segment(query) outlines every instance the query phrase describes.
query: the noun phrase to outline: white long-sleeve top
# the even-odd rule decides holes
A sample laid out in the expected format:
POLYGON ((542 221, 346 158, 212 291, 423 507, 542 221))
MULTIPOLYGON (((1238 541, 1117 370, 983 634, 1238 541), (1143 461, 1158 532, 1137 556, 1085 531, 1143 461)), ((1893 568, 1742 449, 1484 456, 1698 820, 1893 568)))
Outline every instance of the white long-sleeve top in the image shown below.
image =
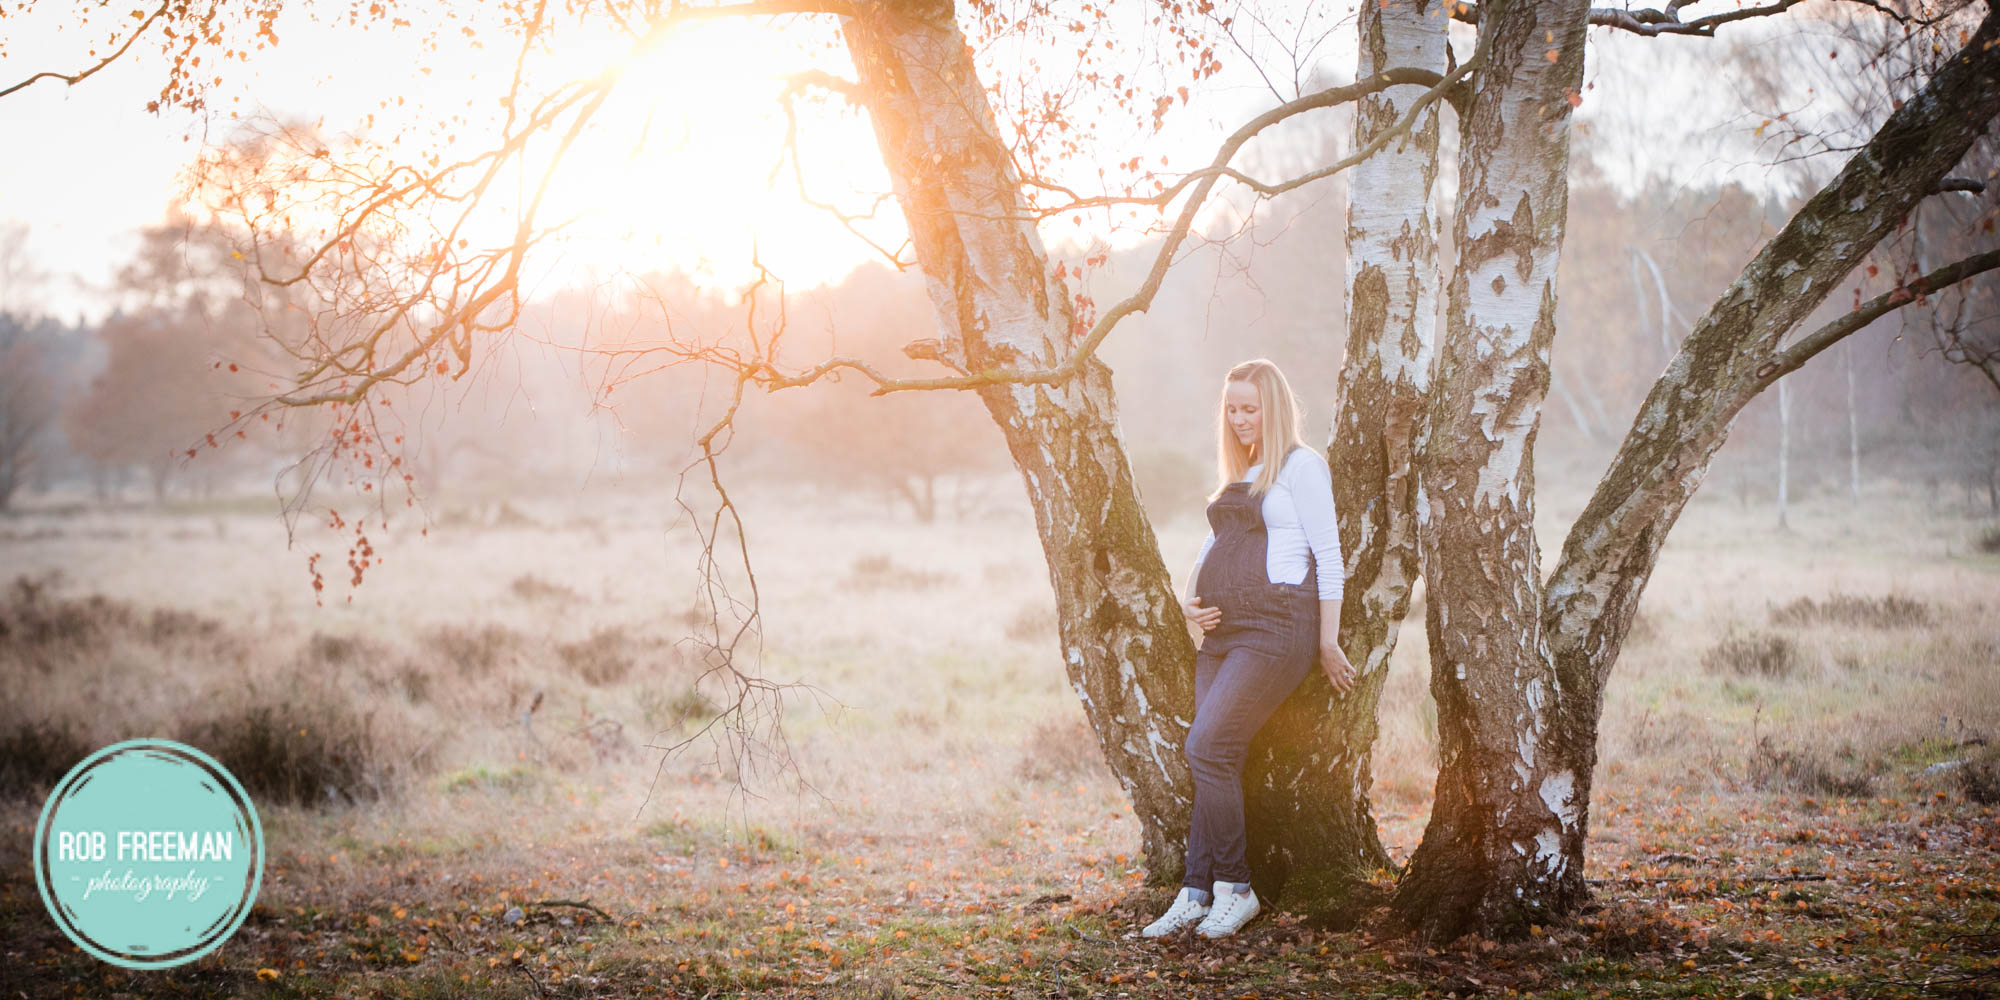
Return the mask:
MULTIPOLYGON (((1270 583, 1303 583, 1308 567, 1308 551, 1316 562, 1317 584, 1320 600, 1340 601, 1344 592, 1344 563, 1341 553, 1330 471, 1323 455, 1309 447, 1299 447, 1288 455, 1275 483, 1264 495, 1261 508, 1267 535, 1266 569, 1270 583)), ((1195 565, 1195 578, 1190 580, 1190 591, 1216 538, 1212 529, 1203 543, 1195 565)), ((1243 481, 1254 480, 1262 466, 1261 462, 1249 467, 1243 481)))

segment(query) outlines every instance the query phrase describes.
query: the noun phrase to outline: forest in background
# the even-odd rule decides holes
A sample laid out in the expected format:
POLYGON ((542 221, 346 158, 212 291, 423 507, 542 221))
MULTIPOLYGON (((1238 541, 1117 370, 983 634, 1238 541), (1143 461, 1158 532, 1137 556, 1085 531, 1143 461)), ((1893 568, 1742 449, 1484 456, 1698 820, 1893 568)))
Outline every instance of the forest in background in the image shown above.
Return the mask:
MULTIPOLYGON (((1382 867, 1331 917, 1286 900, 1238 940, 1207 948, 1126 941, 1169 891, 1144 884, 1143 824, 1063 666, 1078 605, 1036 534, 993 421, 967 393, 904 393, 870 399, 856 376, 746 400, 721 459, 757 567, 756 676, 723 674, 701 636, 718 610, 690 581, 714 554, 688 532, 689 441, 726 401, 732 380, 704 363, 652 371, 676 349, 727 349, 746 323, 745 300, 666 274, 532 298, 519 323, 413 387, 381 386, 372 414, 383 448, 349 464, 295 464, 347 426, 338 407, 252 412, 301 362, 278 353, 353 317, 300 322, 284 294, 243 280, 229 236, 171 224, 151 230, 105 300, 117 309, 102 325, 37 320, 32 233, 9 235, 0 308, 9 311, 5 432, 12 512, 0 525, 12 579, 0 603, 0 819, 22 833, 0 860, 0 920, 11 946, 0 984, 8 993, 516 995, 1066 995, 1387 991, 1443 997, 1512 990, 1567 995, 1929 995, 1991 989, 2000 640, 1994 622, 1993 370, 1973 365, 1995 341, 1991 274, 1889 316, 1752 401, 1661 558, 1604 701, 1587 856, 1591 905, 1518 940, 1474 934, 1435 943, 1377 936, 1396 872, 1382 867), (91 965, 44 920, 21 845, 48 784, 90 747, 139 732, 212 746, 267 810, 273 855, 261 907, 231 945, 174 979, 128 976, 91 965), (279 526, 279 506, 316 478, 315 502, 396 512, 388 561, 350 601, 312 599, 319 572, 279 526), (782 729, 720 725, 741 684, 769 684, 749 706, 782 729), (764 799, 787 768, 809 785, 764 799), (209 440, 240 406, 254 422, 209 440)), ((1323 436, 1344 340, 1344 188, 1337 182, 1210 215, 1151 308, 1102 346, 1119 388, 1118 423, 1171 573, 1199 539, 1219 373, 1247 355, 1275 357, 1306 396, 1313 436, 1323 436)), ((1539 440, 1540 525, 1559 530, 1688 326, 1799 203, 1777 180, 1759 189, 1629 177, 1616 160, 1667 154, 1655 115, 1619 144, 1577 131, 1552 387, 1539 440)), ((935 336, 938 312, 914 278, 875 264, 830 287, 755 292, 757 332, 799 366, 838 350, 901 365, 901 346, 935 336)), ((1430 648, 1405 640, 1385 664, 1369 796, 1388 863, 1404 865, 1434 811, 1443 724, 1430 648)), ((1984 243, 1995 191, 1941 190, 1806 325, 1984 243)), ((1138 283, 1145 244, 1057 251, 1101 304, 1138 283)), ((1340 155, 1347 122, 1292 130, 1245 165, 1285 175, 1340 155)), ((1447 602, 1439 589, 1394 612, 1409 631, 1447 602)), ((1989 170, 1990 137, 1962 171, 1989 170)))
MULTIPOLYGON (((294 427, 214 443, 208 436, 271 385, 257 370, 282 370, 221 235, 182 223, 151 226, 105 298, 119 305, 102 323, 67 321, 33 312, 35 274, 25 229, 0 231, 11 284, 0 323, 0 508, 95 501, 143 504, 231 496, 289 496, 303 473, 288 471, 324 434, 325 414, 291 413, 294 427)), ((719 340, 742 323, 742 298, 671 274, 641 276, 611 302, 601 290, 565 290, 532 307, 517 333, 496 343, 464 379, 405 392, 403 453, 420 499, 574 489, 607 476, 644 490, 665 483, 688 463, 690 430, 716 390, 701 370, 658 370, 608 351, 646 345, 666 330, 719 340)), ((1342 190, 1339 183, 1279 198, 1221 223, 1177 266, 1155 306, 1104 347, 1121 395, 1121 429, 1156 518, 1196 511, 1213 483, 1213 407, 1222 371, 1246 357, 1269 356, 1287 370, 1306 407, 1311 435, 1324 436, 1344 340, 1342 190)), ((1894 311, 1748 405, 1719 457, 1708 488, 1779 513, 1780 495, 1851 494, 1876 477, 1919 485, 1934 502, 2000 517, 2000 389, 1983 369, 1947 353, 2000 345, 2000 279, 1985 275, 1944 293, 1936 307, 1894 311)), ((1687 188, 1660 181, 1625 196, 1582 155, 1576 158, 1550 402, 1537 448, 1549 484, 1581 490, 1624 432, 1639 401, 1694 319, 1793 208, 1740 187, 1687 188)), ((922 521, 995 498, 973 492, 1006 464, 1002 442, 974 398, 956 393, 904 393, 872 398, 854 381, 777 392, 748 404, 727 450, 733 473, 873 492, 922 521)), ((783 336, 803 365, 834 351, 881 359, 934 334, 920 279, 874 261, 834 285, 788 291, 783 336)), ((1106 256, 1088 286, 1103 301, 1135 283, 1154 252, 1145 244, 1106 256)), ((1920 213, 1935 232, 1951 234, 1996 196, 1961 193, 1935 199, 1920 213)), ((1328 131, 1293 134, 1294 156, 1335 140, 1328 131)), ((1856 295, 1834 294, 1809 326, 1837 316, 1856 295)))

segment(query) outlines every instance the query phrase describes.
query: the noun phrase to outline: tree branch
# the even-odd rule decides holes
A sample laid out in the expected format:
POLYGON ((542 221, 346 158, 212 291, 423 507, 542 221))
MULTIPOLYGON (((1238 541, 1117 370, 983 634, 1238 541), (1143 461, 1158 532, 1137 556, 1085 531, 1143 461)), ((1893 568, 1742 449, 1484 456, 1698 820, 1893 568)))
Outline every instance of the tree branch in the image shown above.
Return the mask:
MULTIPOLYGON (((1448 92, 1452 89, 1443 76, 1426 69, 1399 68, 1387 70, 1370 80, 1314 92, 1278 106, 1241 127, 1222 143, 1210 166, 1185 174, 1161 191, 1149 196, 1078 196, 1059 185, 1031 179, 1027 182, 1046 189, 1072 194, 1073 201, 1039 211, 1040 217, 1050 217, 1088 208, 1119 206, 1164 206, 1171 203, 1192 184, 1227 177, 1270 197, 1344 170, 1380 149, 1387 142, 1371 144, 1366 150, 1333 165, 1281 182, 1263 183, 1226 165, 1240 148, 1262 130, 1298 114, 1353 101, 1396 85, 1421 85, 1448 92)), ((1461 79, 1470 63, 1451 74, 1449 84, 1461 79)), ((1392 132, 1399 134, 1415 116, 1407 115, 1392 132)), ((1428 93, 1420 98, 1425 106, 1439 95, 1428 93)))
POLYGON ((1310 106, 1318 107, 1355 100, 1401 82, 1416 82, 1418 77, 1436 80, 1425 93, 1414 99, 1396 124, 1375 136, 1367 145, 1333 164, 1276 187, 1284 191, 1346 169, 1372 156, 1391 140, 1406 134, 1424 109, 1447 94, 1484 61, 1484 40, 1479 49, 1464 63, 1440 79, 1430 70, 1392 69, 1364 81, 1309 96, 1267 112, 1238 129, 1220 148, 1209 171, 1186 203, 1178 220, 1157 254, 1142 287, 1104 313, 1063 367, 1073 373, 1121 319, 1133 313, 1147 311, 1160 286, 1173 256, 1191 228, 1195 214, 1231 158, 1250 139, 1265 128, 1305 109, 1307 102, 1323 100, 1310 106))
MULTIPOLYGON (((1665 10, 1650 8, 1631 10, 1616 8, 1591 8, 1588 22, 1594 26, 1610 27, 1647 37, 1671 34, 1713 37, 1718 26, 1733 22, 1783 13, 1803 0, 1779 0, 1770 4, 1705 15, 1689 21, 1680 20, 1680 10, 1695 0, 1671 0, 1665 10)), ((1874 0, 1845 0, 1875 9, 1903 23, 1929 25, 1939 18, 1913 18, 1884 6, 1874 0)), ((1478 25, 1482 7, 1469 3, 1453 3, 1449 8, 1452 18, 1465 23, 1478 25)))
POLYGON ((690 21, 735 17, 822 13, 851 17, 855 12, 853 5, 845 0, 747 0, 743 2, 706 6, 682 4, 674 4, 659 18, 652 22, 649 32, 657 31, 660 27, 690 21))
POLYGON ((51 71, 36 73, 21 81, 0 91, 0 99, 24 89, 43 79, 59 79, 70 85, 74 85, 95 74, 122 56, 155 22, 168 13, 170 4, 164 1, 148 16, 118 48, 92 66, 73 74, 67 74, 51 71))
MULTIPOLYGON (((1543 622, 1566 697, 1578 698, 1578 718, 1596 718, 1589 706, 1602 692, 1667 534, 1703 480, 1736 415, 1778 373, 1768 366, 1786 356, 1782 340, 1954 168, 2000 112, 2000 12, 1990 8, 1975 32, 1918 92, 1892 112, 1869 141, 1760 251, 1698 321, 1650 392, 1585 510, 1573 525, 1545 592, 1543 622)), ((1796 359, 1808 358, 1823 338, 1838 339, 1838 324, 1795 344, 1796 359)), ((1945 269, 1955 281, 1990 266, 1981 255, 1945 269)))
POLYGON ((1896 308, 1909 303, 1922 301, 1924 297, 1957 283, 2000 266, 2000 250, 1992 250, 1965 258, 1876 296, 1839 318, 1800 338, 1756 371, 1759 389, 1801 366, 1817 354, 1896 308))
MULTIPOLYGON (((761 360, 755 364, 767 373, 761 383, 769 390, 805 385, 836 369, 855 370, 875 383, 874 396, 897 391, 974 388, 994 384, 1053 384, 1074 377, 1115 326, 1125 317, 1149 308, 1178 249, 1191 230, 1195 216, 1218 180, 1226 176, 1242 176, 1227 166, 1241 147, 1263 130, 1296 114, 1348 102, 1395 86, 1431 84, 1428 91, 1414 99, 1400 120, 1354 153, 1326 167, 1277 184, 1262 185, 1262 189, 1276 194, 1333 174, 1359 163, 1407 132, 1424 107, 1448 95, 1483 60, 1478 52, 1446 77, 1422 69, 1393 69, 1359 82, 1316 92, 1267 111, 1236 130, 1219 148, 1209 167, 1187 175, 1169 191, 1176 192, 1195 185, 1139 289, 1104 313, 1062 363, 1040 370, 1016 371, 993 369, 961 375, 926 378, 894 378, 857 359, 836 356, 795 374, 785 375, 761 360)), ((1145 201, 1163 204, 1164 194, 1145 201)))

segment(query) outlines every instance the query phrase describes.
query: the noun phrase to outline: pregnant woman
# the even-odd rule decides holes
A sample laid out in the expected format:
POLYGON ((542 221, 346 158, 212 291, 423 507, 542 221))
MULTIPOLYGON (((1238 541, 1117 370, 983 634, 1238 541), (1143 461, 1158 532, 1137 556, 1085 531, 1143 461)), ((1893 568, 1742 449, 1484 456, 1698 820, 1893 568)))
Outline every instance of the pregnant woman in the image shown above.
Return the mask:
POLYGON ((1272 362, 1259 358, 1234 367, 1225 378, 1219 429, 1220 486, 1206 510, 1211 532, 1198 555, 1184 611, 1204 633, 1195 672, 1196 713, 1183 750, 1195 783, 1183 887, 1169 910, 1141 932, 1156 938, 1195 924, 1197 933, 1212 938, 1232 935, 1260 911, 1247 868, 1242 773, 1250 739, 1311 670, 1316 656, 1336 689, 1350 691, 1355 672, 1336 642, 1344 578, 1329 470, 1324 457, 1301 440, 1302 417, 1286 379, 1272 362))

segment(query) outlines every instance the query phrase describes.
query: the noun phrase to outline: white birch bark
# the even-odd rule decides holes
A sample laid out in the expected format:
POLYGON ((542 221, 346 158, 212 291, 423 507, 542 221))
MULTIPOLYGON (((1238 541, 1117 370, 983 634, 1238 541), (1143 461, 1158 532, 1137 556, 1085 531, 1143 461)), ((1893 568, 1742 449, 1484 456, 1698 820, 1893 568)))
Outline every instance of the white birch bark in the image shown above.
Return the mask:
MULTIPOLYGON (((999 382, 976 390, 1002 430, 1033 507, 1057 600, 1060 638, 1067 674, 1138 817, 1150 883, 1176 884, 1182 872, 1191 790, 1181 749, 1192 714, 1192 639, 1136 490, 1118 429, 1111 371, 1093 358, 1076 378, 1052 386, 999 382)), ((1075 336, 1071 303, 1020 200, 1020 186, 949 0, 892 0, 861 5, 841 23, 876 136, 909 226, 941 331, 940 360, 964 373, 1046 367, 1068 355, 1075 336)))
MULTIPOLYGON (((1327 452, 1340 519, 1346 583, 1341 625, 1342 644, 1360 674, 1353 691, 1342 697, 1316 671, 1267 730, 1273 734, 1269 774, 1285 775, 1296 769, 1323 772, 1333 780, 1314 798, 1268 794, 1269 807, 1253 811, 1267 830, 1300 823, 1323 829, 1316 839, 1343 846, 1350 876, 1386 865, 1369 802, 1372 754, 1382 682, 1419 572, 1414 517, 1415 478, 1411 449, 1435 357, 1438 285, 1438 223, 1431 204, 1438 171, 1440 105, 1432 102, 1411 124, 1409 134, 1351 169, 1347 236, 1348 337, 1327 452)), ((1446 71, 1446 20, 1438 0, 1389 0, 1360 7, 1357 80, 1398 67, 1446 71)), ((1398 123, 1425 87, 1403 85, 1358 101, 1352 147, 1361 148, 1398 123)))
POLYGON ((1453 228, 1460 259, 1447 288, 1446 329, 1433 396, 1421 440, 1418 521, 1423 548, 1433 693, 1438 705, 1440 769, 1431 820, 1395 895, 1398 917, 1428 936, 1447 939, 1474 928, 1508 936, 1567 912, 1584 893, 1576 777, 1554 750, 1560 691, 1540 626, 1541 595, 1531 452, 1548 386, 1555 317, 1557 263, 1566 220, 1569 117, 1581 83, 1588 4, 1577 0, 1488 0, 1479 24, 1486 59, 1461 126, 1460 190, 1453 228))
MULTIPOLYGON (((1181 880, 1191 792, 1181 747, 1192 718, 1193 644, 1136 490, 1118 430, 1110 371, 1093 358, 1076 378, 1052 385, 999 382, 976 389, 1002 431, 1033 506, 1057 601, 1060 637, 1069 678, 1139 818, 1149 884, 1172 885, 1181 880)), ((1070 301, 1021 202, 1021 185, 948 0, 877 0, 841 22, 876 135, 909 227, 942 333, 936 357, 964 374, 1051 367, 1074 351, 1077 333, 1070 301)), ((1253 880, 1268 899, 1295 875, 1312 876, 1302 909, 1311 910, 1383 857, 1360 787, 1374 726, 1329 727, 1304 685, 1272 730, 1245 770, 1246 811, 1250 814, 1253 880)))
MULTIPOLYGON (((1696 322, 1650 393, 1586 508, 1572 527, 1544 593, 1542 631, 1556 664, 1561 720, 1557 754, 1576 779, 1573 801, 1585 827, 1603 692, 1666 536, 1698 487, 1741 408, 1771 383, 1888 310, 1899 300, 1886 296, 1787 345, 1786 336, 1920 203, 2000 114, 2000 14, 1990 10, 1959 51, 1917 94, 1893 111, 1867 144, 1762 249, 1696 322)), ((1927 273, 1932 290, 2000 265, 2000 253, 1988 253, 1927 273)), ((1582 862, 1580 838, 1573 864, 1582 862)))

